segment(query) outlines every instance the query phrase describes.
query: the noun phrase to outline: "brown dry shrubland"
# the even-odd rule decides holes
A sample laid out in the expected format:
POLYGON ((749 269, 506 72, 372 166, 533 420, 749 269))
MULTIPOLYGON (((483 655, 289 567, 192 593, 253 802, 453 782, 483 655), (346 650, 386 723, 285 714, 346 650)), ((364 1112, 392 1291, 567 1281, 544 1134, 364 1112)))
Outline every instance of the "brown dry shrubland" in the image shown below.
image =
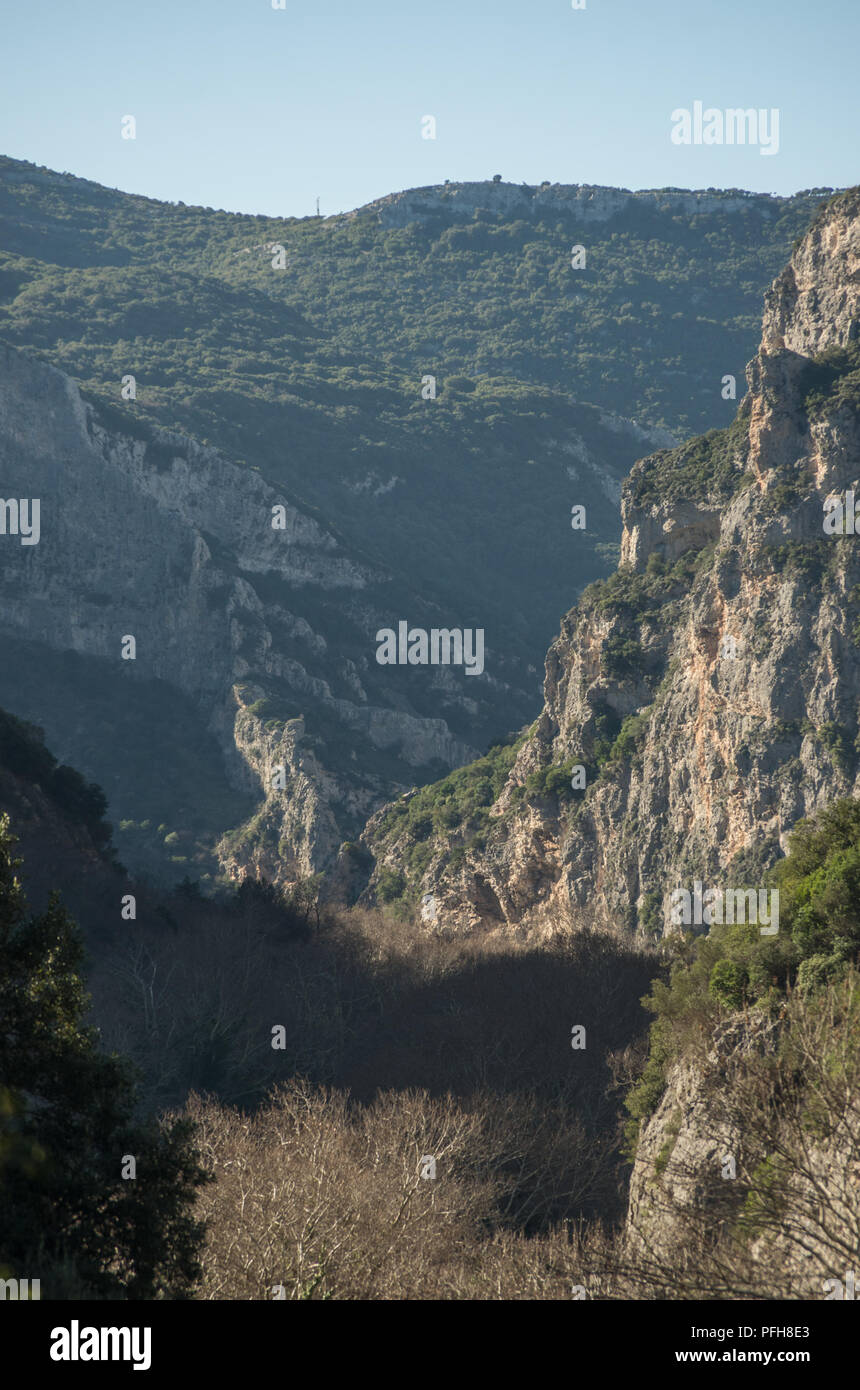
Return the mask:
POLYGON ((505 936, 445 939, 378 913, 345 912, 308 940, 285 939, 251 919, 227 920, 199 905, 177 933, 153 935, 101 962, 103 998, 113 1003, 108 1029, 145 1067, 150 1094, 191 1115, 212 1183, 200 1190, 198 1213, 207 1224, 200 1298, 214 1299, 332 1299, 547 1299, 564 1298, 659 1299, 821 1297, 820 1282, 854 1268, 860 1244, 860 1075, 857 994, 794 995, 770 1025, 763 1015, 746 1038, 749 1021, 732 1016, 727 1025, 744 1043, 728 1058, 709 1059, 709 1043, 689 1052, 712 1110, 714 1133, 737 1133, 738 1180, 728 1183, 702 1168, 694 1148, 672 1154, 649 1179, 650 1212, 661 1237, 633 1242, 623 1234, 629 1170, 622 1156, 623 1094, 644 1064, 647 1017, 638 1003, 660 965, 652 947, 606 932, 587 932, 541 944, 505 936), (586 1028, 585 1051, 570 1047, 572 1027, 586 1028), (286 1029, 286 1050, 270 1047, 275 1024, 286 1029), (424 1157, 436 1159, 436 1178, 420 1176, 424 1157))
POLYGON ((621 1153, 623 1077, 641 1053, 648 1019, 638 1002, 657 968, 652 949, 606 932, 587 932, 538 946, 511 937, 446 939, 378 913, 347 912, 309 940, 285 940, 245 922, 211 919, 198 907, 199 918, 100 961, 100 1018, 106 1040, 134 1055, 148 1078, 148 1102, 180 1108, 187 1094, 205 1163, 215 1179, 200 1195, 200 1214, 208 1222, 202 1297, 268 1299, 280 1284, 289 1298, 427 1298, 570 1297, 572 1284, 584 1283, 584 1251, 600 1249, 603 1228, 624 1216, 625 1170, 621 1153), (585 1050, 571 1048, 571 1031, 577 1024, 587 1029, 585 1050), (434 1157, 437 1178, 421 1179, 419 1160, 434 1157), (272 1027, 286 1028, 287 1048, 272 1049, 272 1027), (584 1245, 579 1228, 586 1221, 593 1229, 584 1245))
MULTIPOLYGON (((561 1224, 529 1237, 502 1220, 517 1175, 554 1186, 553 1151, 559 1140, 558 1127, 543 1120, 536 1104, 510 1102, 505 1113, 477 1097, 472 1108, 422 1092, 385 1093, 368 1106, 351 1106, 345 1094, 294 1082, 279 1088, 267 1106, 252 1116, 194 1097, 187 1108, 197 1126, 203 1161, 216 1180, 200 1197, 200 1213, 208 1223, 200 1297, 212 1299, 496 1299, 566 1298, 598 1263, 604 1238, 598 1226, 584 1242, 577 1232, 561 1224), (432 1154, 436 1163, 436 1179, 421 1178, 421 1161, 432 1154)), ((596 1148, 578 1134, 566 1147, 577 1151, 589 1173, 599 1156, 596 1148)))

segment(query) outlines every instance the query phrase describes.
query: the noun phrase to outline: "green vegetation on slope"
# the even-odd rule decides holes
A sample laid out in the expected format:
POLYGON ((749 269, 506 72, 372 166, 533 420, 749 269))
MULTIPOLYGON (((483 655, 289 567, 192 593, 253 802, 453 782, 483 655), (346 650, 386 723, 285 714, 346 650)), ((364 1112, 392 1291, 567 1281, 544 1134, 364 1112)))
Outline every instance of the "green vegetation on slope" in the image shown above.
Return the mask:
POLYGON ((726 429, 712 430, 672 450, 662 450, 636 466, 627 485, 631 500, 640 507, 670 503, 682 499, 725 502, 744 484, 748 442, 749 410, 740 408, 733 422, 726 429))
POLYGON ((185 397, 206 396, 210 376, 227 374, 242 395, 266 395, 275 380, 302 401, 312 382, 322 397, 327 376, 348 367, 353 400, 386 360, 413 378, 435 371, 441 378, 506 376, 559 389, 612 410, 692 433, 714 424, 715 368, 740 373, 756 342, 762 292, 782 266, 828 190, 812 190, 784 200, 751 197, 736 211, 688 214, 662 200, 637 201, 607 222, 580 223, 576 213, 537 207, 534 219, 504 213, 488 183, 485 206, 465 221, 452 208, 401 228, 384 228, 372 210, 328 219, 256 217, 155 202, 6 159, 0 161, 0 221, 8 327, 38 346, 58 345, 73 374, 118 381, 106 368, 119 347, 146 352, 146 341, 160 344, 156 361, 139 360, 140 375, 154 385, 184 388, 185 397), (589 250, 586 270, 570 271, 570 245, 581 240, 589 250), (272 269, 274 247, 284 246, 286 269, 272 269), (195 344, 195 372, 180 369, 195 344))
POLYGON ((486 829, 490 823, 489 809, 498 797, 519 751, 528 736, 527 731, 510 742, 495 745, 482 758, 452 772, 442 779, 390 804, 384 811, 377 840, 381 852, 396 845, 403 858, 406 874, 384 868, 380 873, 378 894, 382 902, 390 902, 416 890, 422 874, 439 847, 437 840, 456 841, 448 860, 452 868, 463 859, 466 848, 483 848, 486 829))
POLYGON ((656 980, 645 1004, 656 1017, 651 1030, 651 1052, 642 1078, 627 1100, 634 1123, 653 1112, 664 1091, 668 1066, 681 1055, 690 1040, 710 1031, 725 1012, 744 1008, 779 1009, 792 989, 810 991, 843 977, 860 952, 860 801, 846 798, 833 803, 808 820, 798 822, 789 837, 789 854, 769 873, 769 883, 779 891, 779 932, 774 936, 763 936, 755 924, 713 925, 705 936, 670 937, 667 945, 677 955, 667 980, 656 980))
POLYGON ((860 412, 860 342, 854 341, 845 347, 833 348, 811 359, 805 368, 800 384, 800 389, 806 411, 814 419, 843 410, 855 413, 860 412))

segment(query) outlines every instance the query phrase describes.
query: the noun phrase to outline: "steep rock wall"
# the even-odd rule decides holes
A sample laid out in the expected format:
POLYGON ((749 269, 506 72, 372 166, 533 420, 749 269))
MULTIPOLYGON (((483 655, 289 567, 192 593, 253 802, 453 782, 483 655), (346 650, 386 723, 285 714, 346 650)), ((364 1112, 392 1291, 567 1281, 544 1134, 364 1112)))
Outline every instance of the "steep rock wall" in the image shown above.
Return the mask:
MULTIPOLYGON (((823 533, 824 501, 860 485, 860 422, 853 356, 860 316, 860 203, 856 192, 838 196, 824 209, 767 296, 760 352, 748 368, 748 392, 732 427, 638 462, 624 488, 622 562, 613 580, 591 587, 567 617, 547 657, 543 708, 489 813, 489 826, 478 849, 463 835, 437 835, 431 860, 411 892, 432 900, 432 922, 458 931, 499 925, 551 931, 603 920, 661 931, 666 894, 696 878, 726 885, 751 881, 781 853, 788 828, 825 801, 856 789, 860 651, 856 639, 860 567, 857 539, 823 533), (588 773, 585 790, 573 790, 570 774, 579 765, 588 773)), ((381 812, 368 827, 365 841, 384 867, 401 867, 384 834, 386 815, 381 812)))

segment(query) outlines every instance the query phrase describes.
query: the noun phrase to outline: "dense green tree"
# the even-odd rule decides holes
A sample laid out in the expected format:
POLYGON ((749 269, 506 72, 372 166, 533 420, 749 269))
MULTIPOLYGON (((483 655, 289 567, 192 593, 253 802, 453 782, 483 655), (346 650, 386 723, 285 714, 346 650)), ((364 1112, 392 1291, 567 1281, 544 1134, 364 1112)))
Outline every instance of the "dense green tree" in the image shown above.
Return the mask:
POLYGON ((100 1052, 96 1032, 83 1023, 88 1002, 80 974, 83 950, 78 930, 55 894, 44 914, 29 914, 18 875, 8 817, 0 818, 0 1249, 0 1266, 12 1277, 41 1279, 43 1297, 91 1297, 141 1299, 188 1294, 197 1278, 196 1254, 202 1231, 193 1214, 195 1190, 204 1179, 195 1157, 189 1126, 182 1121, 162 1125, 136 1117, 134 1083, 123 1060, 100 1052), (122 1176, 129 1157, 136 1161, 136 1177, 122 1176))

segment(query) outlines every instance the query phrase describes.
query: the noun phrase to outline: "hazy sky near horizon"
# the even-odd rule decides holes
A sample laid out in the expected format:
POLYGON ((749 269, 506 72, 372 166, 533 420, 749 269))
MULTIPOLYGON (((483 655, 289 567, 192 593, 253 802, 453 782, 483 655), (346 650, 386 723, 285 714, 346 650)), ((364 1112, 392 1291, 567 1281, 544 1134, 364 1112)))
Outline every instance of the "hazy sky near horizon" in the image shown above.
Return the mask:
POLYGON ((0 152, 151 197, 247 212, 299 216, 343 212, 387 193, 424 184, 502 177, 511 182, 593 183, 631 187, 735 187, 782 193, 860 182, 859 0, 586 0, 586 10, 573 10, 571 0, 285 0, 284 10, 265 0, 78 0, 50 7, 27 0, 0 0, 4 71, 0 105, 0 152), (672 112, 700 101, 719 110, 736 107, 779 110, 779 151, 768 156, 757 146, 672 143, 672 112), (422 139, 422 117, 436 118, 436 140, 422 139), (136 139, 122 139, 121 121, 135 116, 136 139))

